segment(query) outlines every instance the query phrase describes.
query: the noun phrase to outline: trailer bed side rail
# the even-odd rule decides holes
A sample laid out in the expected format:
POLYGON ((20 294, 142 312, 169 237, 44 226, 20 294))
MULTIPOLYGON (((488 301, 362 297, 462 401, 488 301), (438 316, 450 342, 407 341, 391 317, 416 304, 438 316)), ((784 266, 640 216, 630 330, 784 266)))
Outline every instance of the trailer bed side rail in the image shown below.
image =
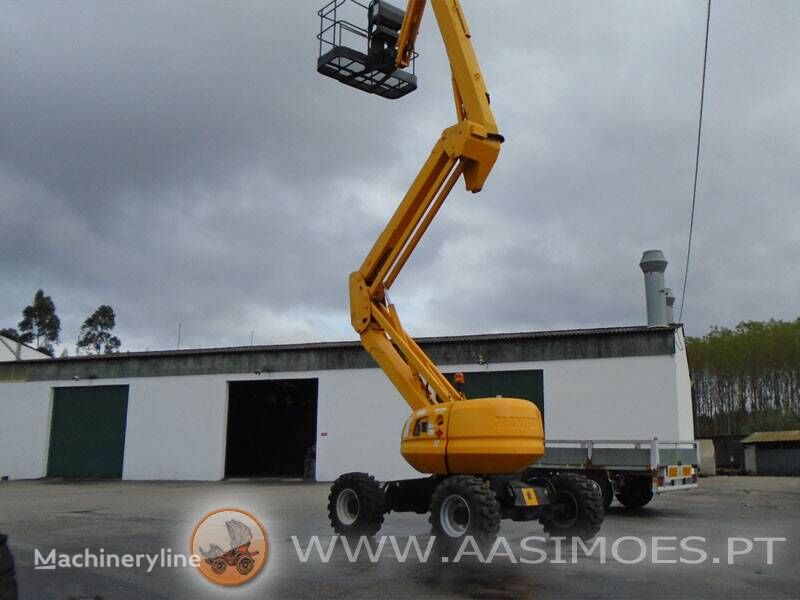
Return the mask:
POLYGON ((656 438, 648 440, 566 440, 560 439, 546 440, 546 453, 537 466, 545 467, 604 468, 619 470, 656 471, 661 467, 670 466, 699 465, 698 445, 696 441, 665 441, 656 438))

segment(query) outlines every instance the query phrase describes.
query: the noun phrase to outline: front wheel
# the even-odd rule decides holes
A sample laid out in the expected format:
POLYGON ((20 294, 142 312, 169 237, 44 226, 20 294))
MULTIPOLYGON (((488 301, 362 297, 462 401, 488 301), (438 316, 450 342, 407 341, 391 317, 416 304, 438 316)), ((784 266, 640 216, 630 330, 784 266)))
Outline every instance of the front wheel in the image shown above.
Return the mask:
POLYGON ((446 478, 438 485, 432 497, 430 511, 430 522, 432 526, 432 534, 436 537, 437 547, 443 551, 459 548, 465 538, 472 537, 479 547, 486 547, 492 544, 496 538, 500 527, 501 515, 500 506, 494 492, 486 482, 477 477, 468 475, 457 475, 446 478))
POLYGON ((539 520, 548 534, 555 537, 578 538, 585 540, 591 539, 599 532, 604 518, 603 497, 598 485, 585 477, 574 473, 561 473, 548 478, 554 492, 550 509, 539 520))
POLYGON ((384 520, 385 506, 385 499, 383 490, 373 477, 365 473, 348 473, 338 477, 331 487, 329 496, 328 511, 331 524, 336 533, 347 537, 374 536, 380 529, 384 520))

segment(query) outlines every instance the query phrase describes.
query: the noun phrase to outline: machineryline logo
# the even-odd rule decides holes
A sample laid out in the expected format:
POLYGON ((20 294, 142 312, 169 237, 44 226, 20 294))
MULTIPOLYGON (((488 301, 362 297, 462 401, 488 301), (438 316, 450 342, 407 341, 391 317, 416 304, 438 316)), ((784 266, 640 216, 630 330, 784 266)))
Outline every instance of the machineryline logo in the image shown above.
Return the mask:
POLYGON ((240 509, 227 508, 213 511, 202 517, 194 529, 190 541, 190 550, 188 554, 174 552, 172 548, 162 548, 155 552, 143 553, 119 553, 108 551, 104 548, 96 549, 84 548, 78 551, 64 552, 54 548, 42 551, 38 548, 34 548, 34 570, 80 569, 139 569, 149 573, 157 569, 193 568, 198 570, 203 577, 214 584, 226 586, 237 586, 252 580, 266 564, 269 554, 269 541, 263 525, 250 513, 240 509))

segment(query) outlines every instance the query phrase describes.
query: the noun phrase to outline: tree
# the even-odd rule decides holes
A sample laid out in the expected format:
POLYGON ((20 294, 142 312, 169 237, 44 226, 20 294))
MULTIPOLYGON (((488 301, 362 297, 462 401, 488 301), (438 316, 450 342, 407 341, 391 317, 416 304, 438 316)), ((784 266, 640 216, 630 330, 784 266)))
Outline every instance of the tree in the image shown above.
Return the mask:
POLYGON ((20 336, 18 331, 13 328, 4 328, 0 330, 0 336, 3 336, 14 341, 18 341, 20 336))
POLYGON ((117 350, 121 344, 120 339, 110 333, 115 328, 115 314, 113 308, 107 305, 101 305, 84 322, 81 328, 77 345, 78 350, 82 349, 92 354, 111 353, 117 350))
POLYGON ((713 327, 703 338, 687 338, 687 351, 696 400, 695 413, 699 436, 727 434, 744 434, 760 430, 797 429, 800 425, 800 318, 794 321, 770 320, 765 322, 751 321, 740 322, 735 328, 713 327))
POLYGON ((39 289, 36 293, 32 304, 23 309, 23 318, 18 324, 19 331, 18 340, 23 343, 33 344, 40 351, 53 356, 53 344, 58 343, 61 329, 60 320, 55 312, 55 306, 50 296, 45 296, 43 290, 39 289))

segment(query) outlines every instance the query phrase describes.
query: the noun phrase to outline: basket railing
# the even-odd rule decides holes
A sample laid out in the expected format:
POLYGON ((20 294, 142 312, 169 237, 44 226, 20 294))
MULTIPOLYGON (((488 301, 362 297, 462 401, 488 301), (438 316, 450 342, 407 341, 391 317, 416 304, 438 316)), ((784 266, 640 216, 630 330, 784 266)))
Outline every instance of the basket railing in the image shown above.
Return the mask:
MULTIPOLYGON (((359 50, 366 53, 369 45, 369 32, 367 28, 357 25, 350 20, 355 13, 347 8, 352 6, 356 10, 363 10, 365 14, 369 8, 368 4, 363 3, 358 0, 332 0, 317 11, 320 21, 320 30, 317 36, 319 43, 319 53, 320 57, 333 48, 343 46, 359 50), (361 44, 361 49, 355 46, 361 44)), ((411 74, 415 74, 415 63, 418 53, 414 52, 408 70, 411 74)))

